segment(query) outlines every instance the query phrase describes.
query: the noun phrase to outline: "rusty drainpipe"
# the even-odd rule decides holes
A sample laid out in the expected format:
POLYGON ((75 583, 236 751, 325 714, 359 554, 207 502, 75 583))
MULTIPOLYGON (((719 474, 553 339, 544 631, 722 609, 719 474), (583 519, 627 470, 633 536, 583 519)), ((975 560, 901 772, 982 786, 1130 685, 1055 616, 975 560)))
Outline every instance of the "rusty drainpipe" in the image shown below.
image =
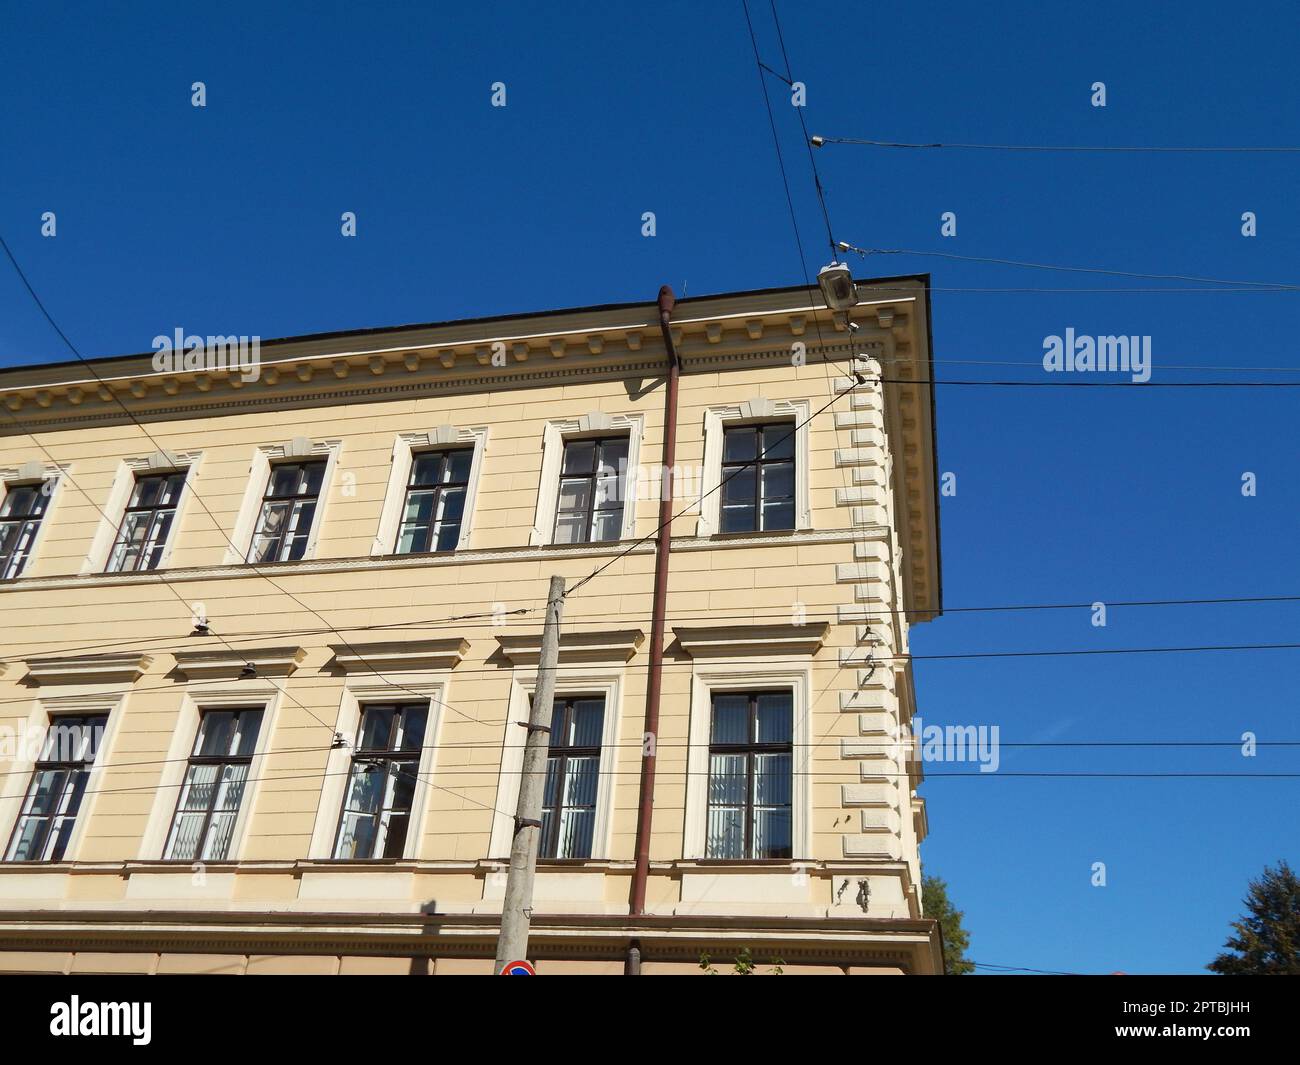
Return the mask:
MULTIPOLYGON (((663 465, 652 610, 652 627, 644 729, 646 735, 641 770, 634 871, 629 913, 634 917, 644 913, 648 875, 654 792, 657 736, 659 725, 666 606, 673 499, 673 468, 675 463, 678 393, 680 365, 671 333, 671 317, 676 299, 670 286, 663 285, 658 296, 660 326, 668 358, 664 418, 663 465)), ((633 944, 639 962, 639 943, 633 944)))

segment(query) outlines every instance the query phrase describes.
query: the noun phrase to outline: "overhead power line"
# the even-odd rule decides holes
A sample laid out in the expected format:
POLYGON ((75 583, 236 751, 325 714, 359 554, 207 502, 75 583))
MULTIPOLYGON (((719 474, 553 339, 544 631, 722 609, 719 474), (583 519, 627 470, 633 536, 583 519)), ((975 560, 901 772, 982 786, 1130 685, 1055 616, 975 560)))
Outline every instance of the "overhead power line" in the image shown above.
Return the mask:
POLYGON ((871 255, 910 255, 1050 271, 1136 278, 1148 280, 1166 280, 1225 286, 1250 290, 1254 289, 1300 291, 1300 285, 1287 282, 1266 282, 1216 278, 1192 275, 1139 272, 1105 268, 1040 263, 991 257, 964 255, 945 251, 889 248, 862 248, 840 240, 838 247, 843 251, 856 253, 864 259, 871 255))
POLYGON ((908 142, 814 135, 808 139, 811 147, 821 147, 825 145, 849 145, 901 149, 984 150, 1022 152, 1068 152, 1185 154, 1274 154, 1300 153, 1300 146, 1210 146, 1100 145, 1046 145, 945 142, 908 142))

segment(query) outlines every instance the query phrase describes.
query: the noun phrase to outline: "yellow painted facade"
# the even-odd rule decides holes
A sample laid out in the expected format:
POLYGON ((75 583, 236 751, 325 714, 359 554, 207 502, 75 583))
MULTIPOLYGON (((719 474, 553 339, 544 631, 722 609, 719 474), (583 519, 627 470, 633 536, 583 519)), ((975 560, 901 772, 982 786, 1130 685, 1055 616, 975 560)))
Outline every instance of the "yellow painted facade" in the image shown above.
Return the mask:
POLYGON ((643 972, 698 972, 701 954, 724 970, 746 949, 763 971, 777 958, 788 972, 941 972, 939 932, 921 911, 919 845, 926 829, 919 770, 895 742, 915 706, 907 631, 941 611, 928 294, 924 277, 861 283, 851 331, 803 287, 679 300, 672 319, 682 367, 661 713, 646 914, 629 916, 644 727, 667 355, 653 303, 262 342, 257 381, 215 371, 157 371, 148 355, 0 371, 0 474, 7 485, 52 485, 31 553, 18 576, 0 582, 1 841, 9 854, 39 759, 30 741, 62 714, 107 713, 109 722, 58 860, 0 860, 0 972, 490 972, 524 729, 548 576, 562 573, 570 585, 609 565, 565 600, 559 692, 606 700, 590 857, 540 863, 531 949, 541 972, 622 973, 630 944, 639 944, 643 972), (792 693, 791 858, 719 861, 705 855, 710 693, 779 690, 792 693), (379 702, 428 702, 428 718, 401 857, 350 861, 332 857, 361 712, 379 702), (225 859, 201 862, 163 860, 201 715, 228 708, 264 711, 225 859), (796 426, 794 530, 720 534, 716 486, 724 428, 769 423, 796 426), (628 436, 635 494, 617 542, 552 544, 558 457, 565 441, 628 436), (471 498, 454 552, 394 554, 409 456, 450 444, 474 450, 471 498), (308 546, 299 561, 245 563, 270 469, 314 457, 328 464, 308 546), (160 567, 143 572, 104 573, 132 478, 170 468, 187 478, 160 567))

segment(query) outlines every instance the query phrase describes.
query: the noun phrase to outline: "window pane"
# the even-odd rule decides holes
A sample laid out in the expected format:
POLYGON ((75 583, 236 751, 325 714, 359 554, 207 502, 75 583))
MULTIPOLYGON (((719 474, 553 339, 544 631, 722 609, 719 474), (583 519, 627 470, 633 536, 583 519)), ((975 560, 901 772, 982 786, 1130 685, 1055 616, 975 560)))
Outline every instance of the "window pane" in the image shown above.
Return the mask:
POLYGON ((159 501, 161 506, 175 506, 183 489, 186 477, 185 472, 170 475, 166 478, 159 501))
POLYGON ((710 759, 709 785, 708 800, 710 805, 744 806, 747 798, 748 780, 748 756, 744 754, 711 754, 710 759))
POLYGON ((473 449, 462 449, 451 453, 450 458, 450 470, 448 479, 453 482, 468 483, 473 455, 473 449))
POLYGON ((706 857, 713 859, 740 859, 744 857, 744 809, 735 807, 710 807, 708 813, 706 857))
POLYGON ((597 477, 595 481, 596 488, 595 495, 595 508, 616 508, 622 510, 623 488, 622 481, 617 474, 605 474, 597 477))
POLYGON ((437 492, 432 490, 412 490, 408 493, 403 514, 403 522, 426 525, 430 522, 437 497, 437 492))
POLYGON ((562 473, 567 474, 590 474, 593 470, 595 443, 589 440, 567 441, 564 446, 562 473))
POLYGON ((199 836, 207 816, 205 811, 198 812, 178 813, 172 832, 172 836, 164 853, 166 860, 193 861, 198 852, 199 836))
POLYGON ((752 461, 756 456, 756 441, 757 431, 752 427, 738 427, 724 430, 724 441, 723 462, 727 463, 752 461))
POLYGON ((767 692, 757 695, 756 728, 756 743, 790 743, 792 738, 793 699, 790 692, 767 692))
POLYGON ((441 452, 427 452, 416 455, 413 461, 411 483, 418 485, 434 485, 438 483, 444 460, 441 452))
POLYGON ((763 427, 762 439, 765 459, 774 459, 793 458, 794 452, 795 428, 794 423, 777 423, 767 425, 763 427))
POLYGON ((235 754, 240 757, 251 757, 255 749, 263 714, 262 710, 245 710, 240 713, 239 732, 235 754))
POLYGON ((130 505, 132 507, 140 507, 151 508, 157 505, 164 485, 164 479, 160 477, 142 477, 137 480, 130 505))
POLYGON ((439 521, 452 521, 459 522, 463 515, 465 492, 465 488, 455 487, 442 490, 441 503, 439 521))
POLYGON ((159 511, 154 513, 154 519, 142 550, 142 556, 137 564, 137 568, 149 570, 156 568, 160 564, 174 516, 175 511, 159 511))
POLYGON ((755 531, 756 510, 752 502, 722 507, 722 514, 721 533, 755 531))
POLYGON ((756 472, 755 467, 743 467, 730 471, 724 471, 723 475, 725 479, 722 484, 722 498, 724 507, 729 504, 746 503, 752 503, 755 498, 756 472))
POLYGON ((713 708, 712 721, 711 744, 738 744, 747 743, 749 739, 749 697, 743 694, 714 694, 712 702, 713 708))
POLYGON ((307 495, 318 495, 322 484, 326 465, 324 462, 317 462, 305 466, 303 483, 301 485, 301 493, 307 495))
POLYGON ((590 478, 582 477, 561 479, 558 500, 558 511, 563 512, 585 512, 590 505, 592 482, 590 478))
POLYGON ((219 810, 213 813, 200 856, 203 861, 222 861, 227 858, 237 816, 237 809, 219 810))
POLYGON ((21 485, 8 489, 3 505, 0 505, 0 517, 20 516, 24 517, 30 514, 39 497, 40 486, 21 485))
POLYGON ((791 800, 791 754, 754 754, 754 790, 753 801, 756 806, 790 805, 791 800))
POLYGON ((755 809, 753 829, 753 854, 750 856, 757 859, 788 858, 792 856, 792 821, 789 808, 764 809, 755 809))
POLYGON ((567 807, 595 807, 599 778, 599 756, 571 757, 567 758, 564 793, 561 797, 562 804, 567 807))
POLYGON ((229 753, 235 733, 235 711, 209 711, 203 715, 200 725, 199 734, 196 740, 195 754, 210 757, 223 756, 229 753))
POLYGON ((794 529, 794 518, 793 503, 789 501, 779 501, 774 503, 766 503, 763 507, 763 530, 771 530, 794 529))
POLYGON ((408 751, 418 751, 423 744, 428 712, 427 706, 412 705, 404 708, 401 719, 401 734, 398 740, 397 749, 408 751))
POLYGON ((293 465, 277 465, 272 468, 267 495, 275 497, 286 497, 296 493, 302 474, 301 466, 293 465))
POLYGON ((461 526, 458 522, 446 522, 439 525, 436 542, 432 546, 433 551, 454 551, 459 545, 461 526))
POLYGON ((393 706, 371 705, 364 708, 357 744, 359 749, 368 750, 388 750, 393 722, 396 711, 393 706))
POLYGON ((765 501, 786 498, 792 498, 794 493, 794 469, 792 463, 781 462, 781 463, 764 465, 762 469, 762 496, 765 501))
POLYGON ((628 438, 618 438, 604 441, 601 445, 598 472, 617 474, 623 471, 626 465, 628 446, 628 438))
POLYGON ((569 544, 586 542, 586 533, 587 525, 585 515, 581 514, 573 515, 566 515, 560 514, 557 519, 554 541, 557 544, 569 544))
POLYGON ((577 747, 597 747, 601 745, 603 727, 604 711, 604 699, 582 699, 574 702, 571 719, 572 723, 571 734, 567 745, 577 747))
POLYGON ((591 541, 596 542, 620 539, 622 527, 622 512, 621 507, 616 510, 601 510, 596 512, 593 517, 591 541))
POLYGON ((371 857, 374 841, 374 818, 369 814, 349 813, 344 814, 335 851, 334 857, 344 859, 364 859, 371 857))
POLYGON ((575 859, 591 857, 595 815, 594 807, 581 809, 565 809, 560 816, 559 835, 557 842, 556 857, 575 859))

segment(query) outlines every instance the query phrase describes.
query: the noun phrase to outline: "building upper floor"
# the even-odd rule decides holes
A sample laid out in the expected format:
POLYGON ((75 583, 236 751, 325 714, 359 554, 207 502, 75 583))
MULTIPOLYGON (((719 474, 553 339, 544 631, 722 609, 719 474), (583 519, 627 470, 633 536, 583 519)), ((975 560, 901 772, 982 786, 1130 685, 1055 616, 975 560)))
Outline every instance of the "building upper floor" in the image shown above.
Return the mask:
MULTIPOLYGON (((166 361, 148 354, 0 371, 0 480, 0 586, 138 579, 174 572, 367 562, 376 566, 496 552, 607 551, 655 533, 664 478, 664 377, 668 357, 655 304, 626 305, 269 341, 243 356, 217 343, 166 361)), ((902 578, 918 616, 940 609, 936 481, 926 279, 903 278, 858 283, 859 304, 846 314, 831 314, 807 288, 782 289, 678 301, 669 329, 681 366, 673 483, 673 537, 770 539, 857 525, 891 526, 907 561, 902 578), (869 454, 883 473, 856 469, 869 454), (862 402, 870 388, 884 394, 880 405, 862 402)))

